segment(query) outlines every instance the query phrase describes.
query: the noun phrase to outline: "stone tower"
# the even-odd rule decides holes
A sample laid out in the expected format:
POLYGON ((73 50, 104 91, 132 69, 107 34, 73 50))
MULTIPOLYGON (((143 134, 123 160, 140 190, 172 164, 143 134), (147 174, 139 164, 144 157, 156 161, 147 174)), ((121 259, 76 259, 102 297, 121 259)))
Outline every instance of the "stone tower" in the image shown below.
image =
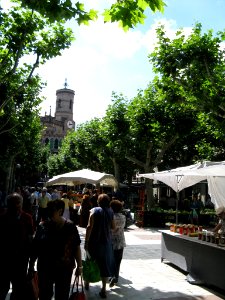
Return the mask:
POLYGON ((67 88, 67 83, 65 80, 64 88, 56 91, 56 106, 55 117, 51 116, 51 108, 49 116, 46 114, 40 118, 43 126, 42 137, 42 144, 49 144, 51 152, 57 153, 59 148, 61 147, 62 141, 66 135, 69 130, 75 130, 75 123, 73 119, 73 108, 75 91, 67 88))
POLYGON ((64 130, 66 131, 69 129, 75 129, 75 123, 73 120, 73 111, 74 97, 75 93, 74 90, 68 89, 67 86, 67 81, 65 80, 64 88, 56 91, 56 105, 55 116, 55 120, 60 121, 64 124, 64 130))

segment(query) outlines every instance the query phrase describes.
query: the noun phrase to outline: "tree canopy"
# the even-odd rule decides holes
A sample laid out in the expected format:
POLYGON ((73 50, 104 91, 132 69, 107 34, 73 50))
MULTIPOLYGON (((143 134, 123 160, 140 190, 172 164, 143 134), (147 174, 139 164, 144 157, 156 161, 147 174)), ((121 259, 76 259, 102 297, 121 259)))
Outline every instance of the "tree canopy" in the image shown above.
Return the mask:
POLYGON ((118 0, 113 2, 110 7, 105 0, 106 6, 101 13, 94 8, 89 10, 84 9, 86 4, 69 0, 64 1, 58 0, 51 1, 45 0, 40 1, 38 0, 15 0, 12 2, 20 2, 24 7, 29 8, 38 12, 45 17, 49 18, 50 21, 54 22, 54 21, 75 19, 79 25, 83 23, 87 25, 90 20, 95 20, 100 15, 104 16, 104 22, 119 22, 121 26, 125 29, 131 28, 139 24, 143 24, 146 17, 145 11, 149 8, 154 12, 158 11, 163 12, 165 6, 165 2, 161 0, 124 0, 122 1, 118 0))
MULTIPOLYGON (((48 162, 49 174, 53 175, 83 167, 92 167, 96 170, 114 173, 119 181, 131 180, 134 170, 150 172, 156 167, 169 168, 190 163, 199 159, 224 158, 224 140, 225 98, 224 92, 225 76, 224 49, 221 45, 225 37, 224 31, 214 35, 212 30, 202 34, 201 24, 196 24, 188 38, 180 29, 174 39, 167 38, 163 26, 157 29, 159 43, 149 57, 157 75, 145 90, 140 90, 134 98, 128 101, 124 96, 113 93, 112 104, 108 107, 105 118, 95 119, 80 125, 76 132, 71 132, 65 139, 58 155, 51 156, 48 162)), ((101 12, 94 9, 86 10, 84 3, 56 0, 13 0, 17 5, 6 12, 0 10, 0 134, 2 138, 0 145, 0 165, 7 178, 11 177, 18 161, 28 168, 37 163, 39 159, 46 160, 47 155, 46 148, 39 152, 41 130, 37 108, 41 101, 39 94, 44 84, 36 72, 39 65, 56 56, 60 55, 63 49, 69 48, 74 38, 71 29, 65 28, 66 21, 73 20, 79 24, 85 24, 103 14, 105 22, 118 22, 125 30, 143 23, 148 9, 162 12, 165 4, 162 0, 134 0, 115 1, 101 12), (29 165, 31 156, 34 161, 29 165), (2 141, 8 140, 7 145, 2 141)))
MULTIPOLYGON (((38 119, 38 107, 42 100, 39 95, 44 84, 36 72, 40 64, 44 64, 48 60, 61 54, 62 51, 70 46, 74 38, 71 30, 66 27, 66 21, 73 20, 79 24, 87 24, 91 20, 95 20, 100 15, 104 16, 105 22, 119 22, 124 29, 131 28, 139 23, 143 23, 146 16, 145 11, 149 8, 153 11, 162 11, 165 4, 162 0, 124 1, 116 1, 109 7, 104 8, 103 12, 99 12, 95 9, 86 10, 84 3, 67 0, 66 1, 56 0, 49 1, 45 0, 41 1, 37 0, 11 0, 12 5, 9 9, 4 11, 0 6, 0 120, 0 133, 3 139, 7 139, 7 145, 2 143, 0 158, 0 163, 2 168, 2 172, 7 174, 6 177, 13 179, 13 170, 20 153, 28 153, 24 157, 34 156, 32 158, 43 156, 43 154, 37 155, 30 149, 42 149, 35 144, 40 140, 41 129, 38 119), (33 134, 33 140, 29 139, 33 134), (19 133, 23 130, 23 134, 19 133), (24 146, 29 144, 29 147, 24 146)), ((26 165, 24 158, 22 163, 26 165)), ((9 187, 9 181, 6 185, 9 187)))
MULTIPOLYGON (((102 156, 107 161, 113 161, 114 167, 114 175, 119 176, 122 180, 127 179, 130 170, 138 170, 145 173, 152 172, 156 168, 163 170, 185 165, 206 159, 224 160, 225 141, 224 136, 224 72, 225 68, 224 57, 224 50, 221 46, 224 39, 224 34, 220 33, 216 36, 210 31, 202 33, 201 24, 196 24, 190 36, 185 36, 182 30, 178 31, 175 39, 168 38, 163 27, 157 29, 159 43, 149 57, 157 75, 145 90, 140 90, 134 98, 128 101, 124 96, 113 93, 112 105, 109 106, 103 119, 98 121, 98 133, 91 129, 93 123, 87 122, 82 129, 82 138, 87 136, 86 132, 92 132, 95 136, 99 136, 98 145, 92 142, 96 138, 88 136, 87 142, 82 141, 82 145, 88 144, 88 148, 83 147, 82 155, 87 159, 90 155, 93 159, 93 152, 97 149, 95 155, 103 166, 102 156), (120 173, 124 174, 121 178, 120 173)), ((149 208, 153 205, 150 193, 151 184, 146 179, 147 187, 149 208)), ((75 149, 79 148, 79 137, 75 134, 76 138, 75 149)), ((81 161, 78 155, 77 160, 81 161)), ((93 164, 90 160, 89 165, 93 164)))
POLYGON ((170 101, 180 103, 189 100, 200 110, 207 113, 211 113, 215 117, 221 121, 225 118, 225 66, 225 50, 223 44, 225 37, 224 32, 219 32, 215 35, 211 29, 207 32, 202 32, 202 28, 201 24, 197 23, 189 36, 186 36, 182 30, 177 31, 175 39, 170 39, 166 34, 163 26, 157 29, 157 34, 159 41, 158 45, 149 56, 151 64, 153 62, 154 71, 160 75, 161 86, 170 96, 170 101))
POLYGON ((0 129, 1 142, 0 159, 2 177, 8 179, 3 183, 7 192, 10 188, 10 180, 14 182, 15 168, 19 161, 23 161, 23 167, 30 168, 27 166, 38 166, 39 151, 41 151, 40 138, 42 129, 40 123, 39 110, 38 108, 42 100, 40 96, 40 92, 44 84, 36 71, 39 65, 44 63, 49 59, 59 55, 63 49, 69 47, 73 39, 72 32, 70 29, 65 29, 63 22, 60 22, 52 24, 38 13, 33 11, 24 9, 17 5, 12 7, 7 11, 0 11, 1 22, 0 25, 0 129))

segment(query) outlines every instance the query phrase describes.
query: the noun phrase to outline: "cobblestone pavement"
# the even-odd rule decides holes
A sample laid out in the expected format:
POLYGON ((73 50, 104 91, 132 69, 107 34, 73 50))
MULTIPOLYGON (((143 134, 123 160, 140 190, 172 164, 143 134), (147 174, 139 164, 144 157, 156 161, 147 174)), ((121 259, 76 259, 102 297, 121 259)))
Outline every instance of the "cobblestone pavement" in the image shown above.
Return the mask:
MULTIPOLYGON (((187 282, 185 273, 176 268, 172 265, 161 261, 161 235, 157 229, 145 228, 139 228, 132 224, 125 232, 127 247, 125 247, 123 259, 121 265, 119 283, 112 288, 107 287, 107 299, 112 300, 118 299, 125 300, 158 300, 162 299, 173 300, 218 300, 225 299, 225 294, 220 291, 203 286, 194 285, 187 282)), ((88 300, 100 299, 99 293, 101 285, 100 283, 90 284, 89 291, 85 291, 88 300)), ((78 227, 78 228, 82 241, 81 247, 84 255, 83 247, 84 243, 85 229, 78 227)))
MULTIPOLYGON (((138 299, 143 300, 148 300, 152 299, 157 300, 163 299, 174 300, 216 300, 225 299, 225 292, 222 294, 215 290, 200 286, 190 284, 186 279, 186 273, 184 273, 168 263, 161 262, 161 235, 157 229, 153 229, 147 228, 143 229, 132 225, 125 232, 127 246, 124 251, 124 256, 121 265, 119 283, 112 288, 107 287, 107 298, 110 300, 118 299, 127 300, 134 300, 138 299)), ((101 286, 100 281, 99 283, 91 284, 89 291, 86 291, 87 299, 100 299, 98 294, 101 286)), ((85 231, 81 227, 79 230, 82 240, 82 249, 85 231)))

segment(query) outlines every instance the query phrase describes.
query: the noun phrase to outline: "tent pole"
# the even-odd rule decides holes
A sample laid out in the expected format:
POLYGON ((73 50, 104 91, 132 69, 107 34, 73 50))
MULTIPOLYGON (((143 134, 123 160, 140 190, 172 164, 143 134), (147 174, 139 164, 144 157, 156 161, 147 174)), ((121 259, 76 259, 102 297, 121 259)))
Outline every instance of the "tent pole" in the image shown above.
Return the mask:
POLYGON ((177 186, 176 199, 176 226, 178 223, 178 207, 179 195, 180 197, 179 192, 180 192, 179 189, 179 184, 183 176, 182 174, 180 175, 176 175, 177 182, 177 186))
POLYGON ((178 209, 179 195, 179 191, 177 191, 176 194, 176 225, 178 225, 178 209))

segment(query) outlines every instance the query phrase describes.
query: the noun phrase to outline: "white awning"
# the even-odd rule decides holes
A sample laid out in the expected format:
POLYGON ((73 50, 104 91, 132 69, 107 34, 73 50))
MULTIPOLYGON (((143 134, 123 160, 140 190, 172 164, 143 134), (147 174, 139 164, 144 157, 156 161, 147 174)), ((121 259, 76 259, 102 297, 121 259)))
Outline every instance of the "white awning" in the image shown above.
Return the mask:
POLYGON ((160 181, 171 187, 174 191, 178 192, 186 188, 204 180, 208 180, 208 188, 210 196, 212 201, 215 205, 217 207, 225 204, 225 161, 220 162, 216 162, 204 161, 203 163, 199 163, 192 165, 178 168, 167 171, 156 172, 154 173, 139 174, 138 177, 142 177, 160 181))
POLYGON ((55 176, 47 181, 47 186, 56 185, 76 185, 86 183, 97 185, 97 184, 115 187, 119 186, 118 185, 118 183, 116 179, 113 175, 94 171, 87 169, 83 169, 81 170, 75 171, 62 174, 55 176))

